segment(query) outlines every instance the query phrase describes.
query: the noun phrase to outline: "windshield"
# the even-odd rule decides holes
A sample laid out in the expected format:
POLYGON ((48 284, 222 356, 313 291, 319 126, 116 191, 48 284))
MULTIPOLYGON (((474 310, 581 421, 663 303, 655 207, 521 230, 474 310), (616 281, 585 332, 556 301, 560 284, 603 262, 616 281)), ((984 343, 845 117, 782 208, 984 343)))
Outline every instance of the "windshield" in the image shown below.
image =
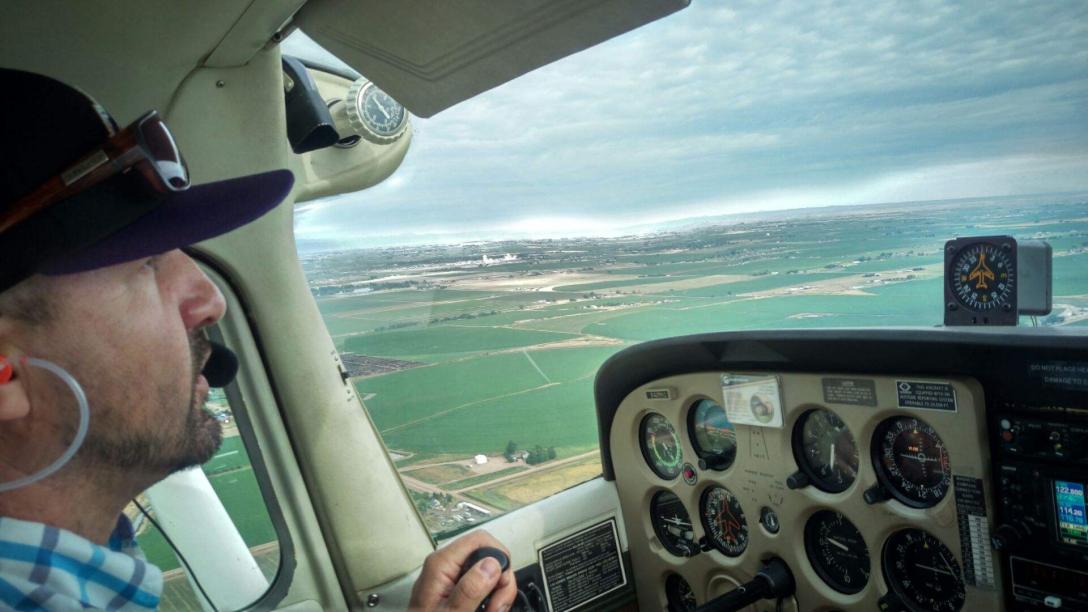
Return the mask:
POLYGON ((413 117, 414 141, 400 170, 370 190, 303 204, 295 217, 299 254, 329 331, 421 514, 434 534, 455 532, 562 490, 601 473, 592 389, 596 369, 613 353, 640 341, 684 334, 743 329, 942 324, 944 242, 958 236, 999 235, 1049 242, 1053 249, 1053 311, 1021 325, 1080 326, 1088 325, 1088 47, 1088 7, 1072 3, 1000 7, 932 3, 919 15, 904 7, 861 4, 773 6, 706 2, 528 75, 425 120, 413 117))

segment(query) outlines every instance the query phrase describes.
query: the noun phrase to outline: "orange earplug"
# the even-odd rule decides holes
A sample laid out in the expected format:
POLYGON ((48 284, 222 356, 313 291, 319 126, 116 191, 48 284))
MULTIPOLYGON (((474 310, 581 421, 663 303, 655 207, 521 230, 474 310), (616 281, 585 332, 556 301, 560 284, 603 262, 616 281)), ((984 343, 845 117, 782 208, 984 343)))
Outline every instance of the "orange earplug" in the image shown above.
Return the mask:
POLYGON ((0 385, 8 383, 12 378, 14 371, 11 363, 6 356, 0 356, 0 385))

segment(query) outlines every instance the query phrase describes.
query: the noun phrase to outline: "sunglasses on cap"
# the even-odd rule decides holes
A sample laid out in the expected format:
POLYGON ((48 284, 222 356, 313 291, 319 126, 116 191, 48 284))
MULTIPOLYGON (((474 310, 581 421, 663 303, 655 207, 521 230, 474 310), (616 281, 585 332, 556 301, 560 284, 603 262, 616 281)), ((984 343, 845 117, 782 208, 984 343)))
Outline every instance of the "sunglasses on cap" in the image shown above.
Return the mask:
POLYGON ((163 194, 187 190, 190 185, 188 170, 172 134, 156 111, 152 110, 104 142, 99 149, 89 154, 24 196, 0 213, 0 233, 47 207, 80 193, 114 176, 134 169, 142 175, 151 190, 163 194))

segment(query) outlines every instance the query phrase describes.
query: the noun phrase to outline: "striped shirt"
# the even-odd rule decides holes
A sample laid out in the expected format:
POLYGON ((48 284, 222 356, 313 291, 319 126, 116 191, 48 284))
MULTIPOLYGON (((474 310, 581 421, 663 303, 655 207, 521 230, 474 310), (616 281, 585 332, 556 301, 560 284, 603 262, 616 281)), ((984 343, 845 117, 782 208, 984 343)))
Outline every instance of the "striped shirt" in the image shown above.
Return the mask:
POLYGON ((71 532, 38 523, 0 517, 0 609, 62 611, 92 609, 121 610, 152 610, 158 607, 163 585, 162 572, 146 560, 136 543, 133 526, 126 516, 121 515, 107 545, 101 546, 71 532))

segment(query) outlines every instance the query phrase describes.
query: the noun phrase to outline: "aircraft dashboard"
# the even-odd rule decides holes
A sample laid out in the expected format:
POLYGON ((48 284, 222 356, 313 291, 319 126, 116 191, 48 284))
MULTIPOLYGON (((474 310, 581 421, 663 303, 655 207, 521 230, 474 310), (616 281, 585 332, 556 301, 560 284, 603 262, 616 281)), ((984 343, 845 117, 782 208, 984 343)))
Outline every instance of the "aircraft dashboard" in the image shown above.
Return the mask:
POLYGON ((1085 490, 1088 479, 1088 353, 1083 335, 1033 331, 919 329, 746 332, 676 338, 639 346, 620 353, 602 367, 596 387, 605 476, 616 481, 639 601, 654 609, 693 610, 751 581, 772 558, 786 563, 796 585, 790 597, 759 600, 753 610, 915 610, 1086 609, 1088 602, 1088 531, 1085 526, 1085 490))

